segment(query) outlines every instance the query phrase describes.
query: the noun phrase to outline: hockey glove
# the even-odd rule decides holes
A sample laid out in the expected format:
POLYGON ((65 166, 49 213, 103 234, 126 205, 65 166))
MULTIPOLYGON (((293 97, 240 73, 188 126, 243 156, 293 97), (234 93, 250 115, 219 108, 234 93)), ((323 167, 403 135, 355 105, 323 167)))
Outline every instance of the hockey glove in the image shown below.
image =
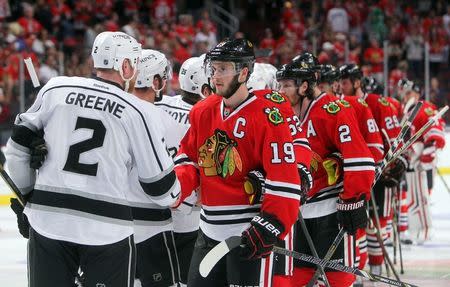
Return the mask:
POLYGON ((420 165, 423 170, 429 170, 433 169, 433 165, 436 155, 436 146, 434 145, 434 141, 425 144, 424 148, 420 157, 420 165))
POLYGON ((242 233, 241 241, 243 246, 241 250, 241 257, 249 260, 254 259, 264 258, 270 255, 274 245, 278 241, 278 237, 284 232, 284 227, 273 215, 261 213, 263 214, 256 216, 252 219, 250 227, 242 233))
POLYGON ((344 230, 350 235, 354 235, 359 228, 366 228, 367 224, 367 215, 365 201, 365 195, 363 195, 358 199, 343 200, 339 198, 337 204, 337 216, 339 223, 344 230))
POLYGON ((16 198, 11 198, 10 201, 10 206, 12 210, 13 210, 17 217, 17 221, 20 234, 25 238, 28 239, 29 237, 29 230, 30 226, 26 216, 23 214, 24 208, 20 203, 18 199, 16 198))
POLYGON ((302 164, 298 163, 300 164, 297 165, 299 174, 301 181, 301 185, 302 203, 304 199, 305 200, 307 195, 309 191, 313 186, 313 178, 308 168, 302 164))
POLYGON ((398 186, 401 179, 406 171, 408 164, 407 160, 406 159, 403 155, 400 155, 384 170, 383 175, 381 181, 386 187, 394 187, 398 186))
POLYGON ((256 204, 262 202, 265 186, 265 177, 263 173, 257 170, 251 170, 247 175, 246 180, 244 183, 244 189, 246 194, 247 194, 250 206, 251 205, 256 204))
POLYGON ((30 145, 30 167, 34 169, 39 169, 43 164, 46 158, 48 151, 46 146, 45 141, 42 137, 34 137, 31 142, 30 145))

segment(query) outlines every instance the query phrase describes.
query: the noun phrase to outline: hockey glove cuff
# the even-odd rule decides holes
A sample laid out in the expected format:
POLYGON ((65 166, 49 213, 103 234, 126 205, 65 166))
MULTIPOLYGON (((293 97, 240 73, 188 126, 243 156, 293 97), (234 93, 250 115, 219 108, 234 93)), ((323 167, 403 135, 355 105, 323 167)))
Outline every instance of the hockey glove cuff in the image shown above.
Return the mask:
POLYGON ((390 187, 397 187, 401 179, 406 171, 408 164, 407 160, 404 156, 400 155, 387 167, 383 173, 382 182, 385 186, 390 187))
POLYGON ((30 167, 34 169, 39 169, 43 164, 46 158, 48 151, 46 146, 45 141, 42 137, 34 137, 31 142, 30 145, 30 167))
POLYGON ((18 199, 16 198, 11 198, 10 201, 10 206, 12 210, 13 210, 17 217, 17 221, 20 234, 25 238, 28 239, 29 237, 29 230, 30 226, 26 216, 23 214, 24 208, 20 203, 18 199))
POLYGON ((256 204, 262 202, 263 197, 265 190, 265 176, 261 171, 257 170, 251 170, 247 175, 246 181, 244 183, 244 189, 246 194, 247 194, 250 206, 251 205, 256 204))
POLYGON ((337 206, 337 216, 339 223, 344 230, 349 234, 354 235, 359 228, 366 228, 367 224, 367 214, 365 200, 365 195, 363 195, 358 199, 354 199, 346 200, 338 199, 337 206))
POLYGON ((273 215, 261 213, 263 214, 256 216, 252 219, 250 227, 242 233, 241 241, 243 246, 241 250, 241 257, 249 260, 254 259, 264 258, 270 255, 275 244, 278 240, 278 237, 285 231, 283 226, 273 215))

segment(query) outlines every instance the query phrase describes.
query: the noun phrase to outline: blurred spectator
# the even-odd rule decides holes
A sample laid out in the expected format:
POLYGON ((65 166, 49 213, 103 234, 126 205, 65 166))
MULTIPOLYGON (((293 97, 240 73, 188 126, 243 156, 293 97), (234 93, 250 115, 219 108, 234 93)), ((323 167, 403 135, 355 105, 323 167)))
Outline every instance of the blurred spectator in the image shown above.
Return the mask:
POLYGON ((340 0, 336 0, 335 3, 334 7, 328 11, 327 17, 327 21, 333 32, 339 32, 343 33, 348 34, 349 30, 349 17, 347 11, 343 8, 342 1, 340 0))
POLYGON ((33 33, 37 34, 38 33, 42 30, 42 25, 35 19, 34 18, 34 9, 32 5, 27 3, 22 3, 23 9, 23 13, 24 15, 18 19, 18 22, 22 27, 26 36, 33 33))
POLYGON ((418 26, 412 25, 409 30, 409 34, 405 37, 404 46, 406 53, 406 57, 408 61, 408 65, 410 69, 410 76, 411 80, 416 80, 422 77, 423 71, 423 62, 424 44, 424 40, 417 27, 418 26))
POLYGON ((448 41, 445 32, 440 34, 438 26, 431 26, 429 33, 429 38, 428 42, 430 50, 429 51, 429 55, 430 67, 431 77, 436 77, 440 70, 441 64, 445 62, 444 56, 446 47, 448 45, 448 41))
POLYGON ((10 17, 11 16, 11 12, 10 7, 8 1, 9 0, 0 0, 0 21, 2 21, 6 18, 10 17))
POLYGON ((369 47, 365 49, 363 58, 365 63, 370 65, 370 72, 377 82, 382 82, 383 78, 383 62, 384 52, 382 48, 380 48, 377 38, 373 37, 371 38, 370 39, 370 45, 369 47))
POLYGON ((450 4, 447 4, 447 10, 446 14, 443 15, 443 25, 447 33, 447 36, 450 37, 450 4))
POLYGON ((217 33, 217 29, 214 23, 211 21, 210 16, 208 10, 203 10, 201 14, 201 18, 197 21, 196 25, 196 29, 201 30, 205 23, 208 23, 210 31, 214 33, 217 33))
POLYGON ((207 44, 208 50, 209 50, 216 46, 217 42, 216 35, 212 30, 211 23, 207 21, 204 21, 203 24, 200 29, 195 36, 194 41, 195 43, 202 42, 206 42, 207 44))
POLYGON ((41 82, 42 85, 46 84, 52 77, 54 77, 58 76, 57 65, 57 61, 54 55, 48 55, 46 58, 45 62, 41 66, 38 71, 39 78, 41 82))
POLYGON ((437 78, 433 77, 430 82, 430 100, 439 107, 442 107, 448 104, 448 99, 447 99, 445 91, 441 90, 439 86, 439 82, 437 78))
POLYGON ((386 38, 387 34, 387 30, 386 26, 384 22, 384 17, 383 12, 379 7, 375 6, 373 6, 368 16, 367 21, 367 29, 369 33, 369 37, 374 37, 380 42, 381 42, 386 38))
POLYGON ((160 23, 173 21, 175 18, 176 9, 176 5, 175 0, 153 0, 151 6, 151 13, 152 17, 156 23, 160 23))

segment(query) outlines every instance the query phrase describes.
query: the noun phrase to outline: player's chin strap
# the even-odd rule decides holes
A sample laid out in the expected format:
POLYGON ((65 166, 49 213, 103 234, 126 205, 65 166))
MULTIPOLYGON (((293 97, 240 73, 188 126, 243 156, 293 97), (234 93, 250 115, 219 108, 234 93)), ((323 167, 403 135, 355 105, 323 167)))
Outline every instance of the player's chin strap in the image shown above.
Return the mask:
POLYGON ((124 90, 126 92, 128 92, 130 87, 130 83, 131 79, 133 79, 137 72, 137 66, 136 66, 133 71, 133 73, 131 77, 127 79, 124 77, 123 70, 122 68, 119 68, 119 73, 123 81, 125 81, 125 85, 124 90))

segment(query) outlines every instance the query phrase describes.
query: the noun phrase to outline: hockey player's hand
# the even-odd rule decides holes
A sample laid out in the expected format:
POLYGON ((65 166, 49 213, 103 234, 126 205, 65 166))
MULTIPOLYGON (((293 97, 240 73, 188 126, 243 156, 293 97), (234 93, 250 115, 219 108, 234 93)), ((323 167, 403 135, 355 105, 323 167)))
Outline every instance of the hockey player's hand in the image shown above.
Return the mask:
POLYGON ((270 255, 274 245, 278 241, 278 237, 283 233, 284 229, 283 225, 272 215, 263 213, 263 214, 254 217, 251 222, 251 226, 246 230, 242 234, 242 242, 241 257, 248 259, 255 259, 264 258, 270 255))
POLYGON ((308 168, 305 166, 301 164, 298 164, 298 168, 299 174, 301 181, 301 191, 304 196, 302 197, 306 198, 306 196, 311 188, 313 187, 313 178, 308 168))
POLYGON ((46 158, 48 151, 45 142, 45 141, 42 137, 38 137, 38 136, 33 138, 30 145, 30 167, 34 169, 39 169, 43 164, 46 158))
POLYGON ((383 184, 388 187, 397 187, 402 177, 406 171, 408 164, 408 162, 406 158, 402 155, 400 155, 385 169, 383 173, 382 180, 383 184))
POLYGON ((28 239, 29 237, 29 227, 30 227, 26 216, 23 214, 24 208, 20 203, 18 199, 16 198, 11 198, 10 201, 10 206, 11 208, 15 213, 17 217, 17 221, 20 234, 25 238, 28 239))
POLYGON ((261 171, 257 170, 251 170, 247 175, 246 180, 244 183, 244 188, 245 192, 248 196, 249 204, 253 205, 261 202, 263 197, 265 185, 265 176, 261 171))
POLYGON ((338 199, 337 206, 337 215, 339 223, 344 230, 349 234, 354 235, 359 228, 366 228, 367 224, 367 215, 365 201, 365 196, 363 195, 358 199, 354 199, 346 200, 338 199))

